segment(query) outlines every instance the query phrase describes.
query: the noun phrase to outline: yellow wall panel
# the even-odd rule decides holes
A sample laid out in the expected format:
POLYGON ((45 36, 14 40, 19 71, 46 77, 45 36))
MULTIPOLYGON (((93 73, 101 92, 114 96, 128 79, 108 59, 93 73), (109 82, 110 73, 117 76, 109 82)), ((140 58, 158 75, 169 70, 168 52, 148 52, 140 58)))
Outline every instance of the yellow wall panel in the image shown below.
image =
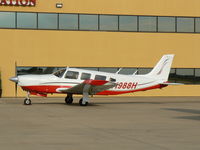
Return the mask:
MULTIPOLYGON (((8 78, 15 75, 15 61, 18 66, 57 66, 92 67, 153 67, 163 54, 172 53, 176 55, 173 65, 174 68, 200 68, 200 58, 199 60, 200 53, 199 48, 200 34, 186 34, 164 33, 144 33, 110 32, 99 32, 77 31, 55 31, 33 30, 12 30, 0 29, 1 38, 0 36, 1 45, 0 68, 2 72, 3 86, 3 96, 14 96, 14 84, 9 81, 8 78)), ((198 92, 193 90, 199 86, 185 86, 184 94, 186 95, 197 94, 198 92)), ((167 90, 167 92, 160 93, 160 95, 175 95, 183 92, 173 94, 174 90, 167 90)), ((153 92, 148 93, 154 95, 153 92)), ((178 89, 180 87, 174 87, 178 89)))
POLYGON ((5 6, 0 6, 0 10, 7 11, 23 11, 46 12, 54 12, 77 13, 85 13, 108 14, 126 14, 131 15, 129 14, 135 15, 133 14, 140 15, 153 15, 176 16, 200 16, 200 8, 199 10, 200 1, 198 0, 182 1, 184 0, 61 0, 57 1, 53 0, 35 0, 37 1, 37 3, 35 7, 5 6), (63 3, 63 8, 57 8, 55 7, 57 2, 59 3, 63 3))

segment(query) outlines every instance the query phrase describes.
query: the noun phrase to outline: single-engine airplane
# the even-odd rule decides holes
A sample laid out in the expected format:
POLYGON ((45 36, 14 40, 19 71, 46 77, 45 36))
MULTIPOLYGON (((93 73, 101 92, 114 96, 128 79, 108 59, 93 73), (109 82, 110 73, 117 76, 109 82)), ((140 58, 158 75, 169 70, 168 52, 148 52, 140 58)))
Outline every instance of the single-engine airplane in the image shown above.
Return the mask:
POLYGON ((89 99, 89 95, 114 95, 134 92, 143 91, 159 88, 163 88, 174 83, 168 83, 168 79, 174 55, 170 54, 163 56, 150 73, 143 75, 137 75, 136 72, 131 75, 125 75, 119 74, 119 71, 115 73, 108 73, 104 72, 87 70, 75 68, 69 68, 69 67, 57 71, 52 74, 42 75, 21 75, 14 77, 10 78, 10 80, 18 84, 25 91, 27 91, 27 96, 24 101, 24 105, 31 105, 30 94, 34 95, 43 96, 47 97, 47 94, 59 93, 63 93, 67 94, 65 101, 68 105, 73 103, 73 94, 80 94, 84 97, 80 99, 79 104, 82 106, 87 106, 89 99))

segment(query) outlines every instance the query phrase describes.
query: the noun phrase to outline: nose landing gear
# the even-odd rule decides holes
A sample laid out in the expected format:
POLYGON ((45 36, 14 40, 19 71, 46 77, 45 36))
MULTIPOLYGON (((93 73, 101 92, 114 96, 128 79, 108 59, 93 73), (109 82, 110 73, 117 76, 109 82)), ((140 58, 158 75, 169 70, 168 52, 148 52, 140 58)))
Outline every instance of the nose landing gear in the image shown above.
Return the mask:
POLYGON ((24 99, 24 105, 31 105, 30 93, 28 91, 27 94, 27 98, 24 99))

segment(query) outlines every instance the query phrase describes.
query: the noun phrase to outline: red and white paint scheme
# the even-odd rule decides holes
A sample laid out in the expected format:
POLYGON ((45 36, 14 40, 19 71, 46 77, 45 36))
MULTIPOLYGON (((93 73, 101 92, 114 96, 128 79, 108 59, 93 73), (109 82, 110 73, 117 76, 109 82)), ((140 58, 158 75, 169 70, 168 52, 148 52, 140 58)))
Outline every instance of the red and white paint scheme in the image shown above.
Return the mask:
POLYGON ((104 72, 87 70, 75 68, 68 68, 62 69, 52 74, 44 75, 22 75, 10 78, 11 81, 16 82, 20 86, 21 86, 23 90, 27 91, 27 97, 24 101, 24 105, 30 105, 31 101, 28 94, 31 94, 41 96, 47 96, 47 94, 58 93, 66 93, 67 95, 65 102, 70 105, 73 101, 73 94, 80 94, 84 97, 80 99, 79 104, 82 106, 87 106, 89 99, 89 95, 114 95, 134 92, 150 90, 151 89, 162 88, 174 83, 168 83, 168 78, 174 55, 170 54, 168 55, 164 55, 152 70, 150 73, 143 75, 138 75, 135 73, 131 75, 125 75, 119 74, 119 71, 115 73, 108 73, 104 72))

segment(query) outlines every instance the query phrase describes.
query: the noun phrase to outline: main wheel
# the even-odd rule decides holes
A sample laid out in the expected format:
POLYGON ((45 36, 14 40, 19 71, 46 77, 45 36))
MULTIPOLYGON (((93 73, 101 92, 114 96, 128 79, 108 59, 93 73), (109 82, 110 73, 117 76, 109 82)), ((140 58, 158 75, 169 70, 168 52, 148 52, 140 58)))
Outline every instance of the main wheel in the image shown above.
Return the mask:
POLYGON ((73 97, 71 96, 67 96, 65 99, 66 104, 72 104, 73 102, 73 97))
POLYGON ((85 104, 83 104, 83 99, 82 97, 79 101, 79 105, 82 106, 87 106, 88 104, 88 102, 85 102, 85 104))
POLYGON ((31 100, 27 98, 24 100, 24 105, 31 105, 31 100))

